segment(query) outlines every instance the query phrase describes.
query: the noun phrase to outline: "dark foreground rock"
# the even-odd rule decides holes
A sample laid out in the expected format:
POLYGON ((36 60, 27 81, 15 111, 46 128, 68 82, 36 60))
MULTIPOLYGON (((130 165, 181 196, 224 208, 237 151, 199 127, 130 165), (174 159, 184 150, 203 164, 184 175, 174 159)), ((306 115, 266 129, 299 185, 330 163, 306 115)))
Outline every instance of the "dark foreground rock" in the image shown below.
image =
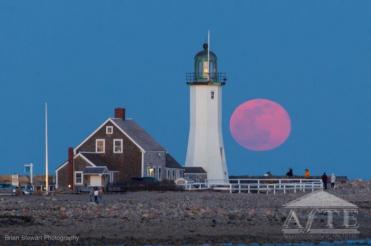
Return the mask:
MULTIPOLYGON (((223 243, 228 242, 271 242, 300 241, 304 238, 285 239, 280 231, 288 213, 288 211, 281 206, 305 193, 268 195, 262 194, 234 194, 203 191, 205 192, 135 192, 120 194, 105 194, 102 204, 90 203, 88 195, 72 195, 38 196, 0 197, 0 232, 2 236, 0 245, 125 245, 162 244, 166 245, 181 244, 223 243)), ((361 238, 371 238, 371 193, 369 185, 356 188, 344 187, 338 189, 334 194, 360 206, 358 219, 360 226, 361 238)))

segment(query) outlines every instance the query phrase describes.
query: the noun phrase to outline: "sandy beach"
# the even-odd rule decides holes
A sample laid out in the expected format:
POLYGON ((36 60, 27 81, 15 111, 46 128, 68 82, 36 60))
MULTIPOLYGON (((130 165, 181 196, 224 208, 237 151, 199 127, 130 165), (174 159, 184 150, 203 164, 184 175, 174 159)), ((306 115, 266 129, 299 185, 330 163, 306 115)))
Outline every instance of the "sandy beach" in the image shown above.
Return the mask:
MULTIPOLYGON (((253 242, 283 242, 288 240, 283 237, 281 230, 288 211, 282 207, 285 203, 304 195, 302 192, 286 194, 232 194, 220 192, 202 191, 200 192, 131 192, 120 194, 105 194, 102 203, 97 205, 89 201, 89 196, 85 194, 57 194, 53 196, 38 196, 0 197, 0 225, 1 245, 123 245, 162 244, 168 245, 177 244, 223 243, 228 242, 242 243, 253 242)), ((371 238, 371 191, 370 182, 359 182, 342 187, 330 192, 355 204, 359 207, 359 224, 360 238, 371 238)))

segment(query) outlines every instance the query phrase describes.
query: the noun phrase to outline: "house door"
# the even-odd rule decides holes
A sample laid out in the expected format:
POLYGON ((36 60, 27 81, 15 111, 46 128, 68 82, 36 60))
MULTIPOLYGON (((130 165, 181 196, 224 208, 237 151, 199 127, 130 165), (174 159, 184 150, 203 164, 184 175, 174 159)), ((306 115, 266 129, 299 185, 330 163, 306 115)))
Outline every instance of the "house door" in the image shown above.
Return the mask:
POLYGON ((90 186, 102 186, 102 177, 98 175, 94 175, 90 176, 90 186))

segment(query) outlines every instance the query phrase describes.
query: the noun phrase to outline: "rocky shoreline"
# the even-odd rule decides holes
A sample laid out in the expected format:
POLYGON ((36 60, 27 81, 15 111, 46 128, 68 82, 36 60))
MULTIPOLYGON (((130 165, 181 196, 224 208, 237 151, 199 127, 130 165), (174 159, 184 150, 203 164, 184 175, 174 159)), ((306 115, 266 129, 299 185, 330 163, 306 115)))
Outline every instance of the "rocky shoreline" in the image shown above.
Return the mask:
MULTIPOLYGON (((233 194, 209 191, 195 192, 155 192, 131 192, 120 194, 106 194, 101 205, 90 202, 87 194, 57 194, 53 196, 0 197, 0 223, 1 245, 129 245, 160 244, 169 245, 215 243, 281 242, 306 240, 302 238, 287 239, 283 237, 281 230, 288 212, 282 205, 305 194, 297 193, 269 195, 263 194, 233 194)), ((371 182, 361 182, 342 186, 332 193, 353 203, 359 207, 358 219, 359 223, 360 238, 371 238, 371 182)))

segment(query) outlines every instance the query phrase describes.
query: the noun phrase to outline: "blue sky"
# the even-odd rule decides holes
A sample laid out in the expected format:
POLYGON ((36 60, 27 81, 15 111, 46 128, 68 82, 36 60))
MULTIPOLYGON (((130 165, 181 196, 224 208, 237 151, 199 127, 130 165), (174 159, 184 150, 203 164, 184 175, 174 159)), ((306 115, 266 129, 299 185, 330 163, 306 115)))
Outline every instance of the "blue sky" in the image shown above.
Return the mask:
POLYGON ((371 178, 371 1, 365 1, 176 1, 6 1, 0 1, 0 108, 1 114, 0 173, 23 172, 22 163, 34 162, 37 172, 43 172, 43 102, 49 102, 50 156, 51 171, 67 158, 67 146, 75 146, 107 118, 111 116, 115 106, 125 106, 129 117, 135 119, 183 164, 185 158, 188 130, 188 89, 185 83, 185 73, 193 71, 193 57, 206 39, 207 29, 212 31, 212 50, 219 56, 219 70, 228 74, 228 82, 223 90, 223 129, 228 167, 231 174, 261 174, 269 170, 274 174, 283 174, 291 167, 300 175, 308 166, 315 175, 325 171, 356 178, 371 178), (267 98, 278 102, 289 112, 292 122, 292 132, 287 142, 273 151, 253 152, 243 149, 232 138, 228 128, 230 115, 239 104, 251 98, 267 98))

